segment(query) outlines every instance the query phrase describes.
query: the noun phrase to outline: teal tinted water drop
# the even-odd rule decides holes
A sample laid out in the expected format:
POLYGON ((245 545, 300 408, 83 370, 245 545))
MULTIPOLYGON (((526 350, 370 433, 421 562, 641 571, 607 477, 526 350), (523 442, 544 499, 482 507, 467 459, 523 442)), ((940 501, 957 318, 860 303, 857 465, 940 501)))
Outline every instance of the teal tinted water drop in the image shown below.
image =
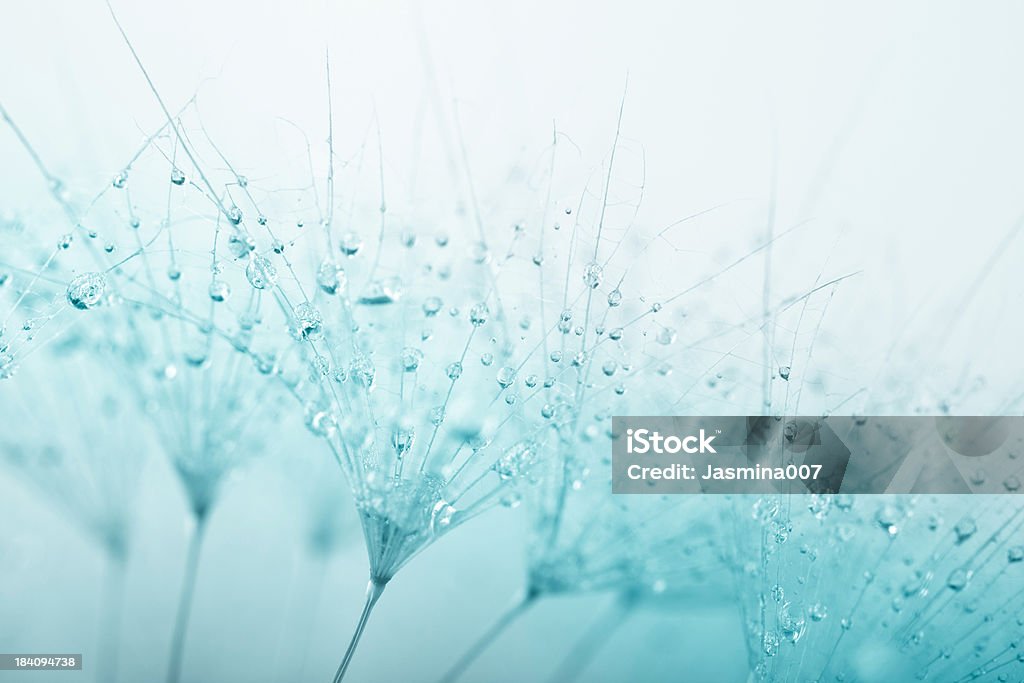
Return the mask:
POLYGON ((228 238, 228 250, 237 260, 248 256, 255 248, 255 241, 249 236, 240 232, 235 232, 228 238))
POLYGON ((363 241, 357 233, 349 232, 342 236, 339 246, 341 253, 349 257, 355 256, 361 249, 363 245, 363 241))
POLYGON ((419 349, 411 347, 407 347, 403 349, 401 356, 401 361, 402 369, 406 372, 415 372, 418 368, 423 358, 423 353, 419 349))
POLYGON ((295 320, 295 334, 298 339, 303 340, 314 340, 322 336, 323 328, 323 324, 322 317, 318 309, 309 302, 304 302, 299 304, 295 307, 293 312, 295 320))
POLYGON ((429 297, 422 303, 422 309, 426 317, 433 317, 439 312, 443 305, 443 303, 441 299, 437 297, 429 297))
POLYGON ((595 262, 591 262, 586 265, 584 270, 583 281, 588 288, 595 289, 601 285, 603 278, 603 269, 601 265, 595 262))
POLYGON ((213 280, 209 286, 208 291, 209 297, 215 302, 222 302, 229 298, 231 291, 230 286, 227 282, 220 280, 213 280))
POLYGON ((186 179, 185 175, 181 170, 176 167, 174 167, 171 172, 171 182, 175 185, 179 186, 183 185, 186 179))
POLYGON ((446 371, 447 376, 453 381, 454 381, 460 378, 463 371, 463 365, 459 362, 453 362, 447 366, 446 371))
POLYGON ((269 260, 262 256, 257 255, 250 260, 246 268, 246 277, 252 287, 258 290, 261 290, 273 287, 277 281, 278 275, 276 268, 269 260))
POLYGON ((616 307, 620 305, 622 301, 622 294, 620 290, 616 288, 609 293, 607 298, 607 302, 610 307, 616 307))
POLYGON ((227 218, 232 224, 237 225, 241 223, 243 216, 241 209, 237 206, 233 206, 228 209, 227 214, 227 218))
POLYGON ((128 177, 127 176, 127 171, 121 171, 115 175, 112 179, 111 183, 113 187, 118 189, 122 189, 126 186, 128 177))
POLYGON ((66 297, 69 304, 78 310, 85 310, 93 307, 100 303, 106 287, 106 280, 102 273, 95 272, 80 274, 72 280, 66 291, 66 297))
POLYGON ((17 365, 13 356, 8 353, 0 353, 0 380, 12 378, 17 370, 17 365))
POLYGON ((485 303, 478 303, 471 308, 470 313, 470 322, 474 327, 478 327, 486 323, 489 315, 489 309, 485 303))
POLYGON ((506 389, 511 386, 515 382, 517 374, 515 368, 509 366, 505 366, 498 370, 496 378, 499 385, 504 389, 506 389))
POLYGON ((340 267, 330 257, 326 257, 320 264, 317 271, 317 283, 321 290, 330 295, 334 295, 340 291, 344 291, 347 281, 347 277, 344 270, 340 267))
POLYGON ((483 366, 488 367, 493 364, 493 355, 490 353, 483 353, 480 358, 480 361, 483 366))

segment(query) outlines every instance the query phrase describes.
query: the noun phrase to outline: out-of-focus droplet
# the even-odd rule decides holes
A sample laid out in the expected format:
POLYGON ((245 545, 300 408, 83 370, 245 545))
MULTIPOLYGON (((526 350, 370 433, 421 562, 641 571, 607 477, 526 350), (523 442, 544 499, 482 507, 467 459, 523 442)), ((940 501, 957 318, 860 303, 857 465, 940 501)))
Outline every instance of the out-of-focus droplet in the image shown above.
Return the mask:
POLYGON ((352 232, 347 232, 342 237, 339 246, 341 253, 350 257, 355 256, 361 249, 363 245, 362 238, 356 233, 352 232))
POLYGON ((230 286, 226 281, 220 280, 215 280, 211 282, 208 291, 209 295, 212 300, 216 302, 222 302, 229 298, 231 291, 230 286))

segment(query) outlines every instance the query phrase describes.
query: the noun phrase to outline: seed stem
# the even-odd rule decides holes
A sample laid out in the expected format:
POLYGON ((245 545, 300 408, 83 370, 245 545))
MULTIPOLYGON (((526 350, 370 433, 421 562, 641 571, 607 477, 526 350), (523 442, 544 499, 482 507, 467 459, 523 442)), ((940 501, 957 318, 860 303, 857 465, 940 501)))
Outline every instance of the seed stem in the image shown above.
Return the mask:
POLYGON ((371 578, 367 586, 365 603, 357 625, 342 661, 333 679, 333 683, 340 683, 343 679, 356 650, 373 608, 381 596, 387 584, 386 580, 371 578))
POLYGON ((184 578, 174 627, 168 671, 166 679, 167 683, 178 683, 181 673, 185 644, 194 594, 200 558, 206 526, 206 513, 195 515, 195 525, 188 547, 184 578))
POLYGON ((549 683, 570 683, 580 678, 584 670, 616 630, 624 621, 635 603, 631 595, 625 594, 615 600, 596 622, 589 627, 583 636, 574 646, 549 679, 549 683))
POLYGON ((119 637, 123 607, 125 566, 126 560, 123 555, 110 554, 107 559, 106 577, 104 582, 103 601, 99 637, 97 664, 98 680, 109 681, 116 680, 118 667, 119 637))
POLYGON ((464 672, 504 631, 536 602, 540 594, 533 590, 527 590, 519 594, 512 603, 498 618, 443 676, 437 683, 454 683, 464 672))

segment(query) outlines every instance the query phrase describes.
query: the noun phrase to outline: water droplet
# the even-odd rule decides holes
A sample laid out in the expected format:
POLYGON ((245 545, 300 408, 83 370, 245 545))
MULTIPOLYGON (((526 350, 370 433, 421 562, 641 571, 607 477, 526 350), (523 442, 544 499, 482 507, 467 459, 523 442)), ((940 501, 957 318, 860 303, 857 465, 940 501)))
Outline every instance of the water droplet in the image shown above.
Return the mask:
POLYGON ((441 299, 437 297, 429 297, 423 301, 422 309, 426 317, 433 317, 439 312, 443 305, 443 303, 441 299))
POLYGON ((616 341, 620 340, 623 336, 623 332, 622 328, 614 328, 609 333, 609 339, 616 341))
POLYGON ((227 218, 232 224, 237 225, 241 223, 243 216, 241 209, 237 206, 233 206, 228 209, 227 214, 227 218))
POLYGON ((405 372, 413 372, 417 370, 423 358, 423 353, 419 349, 411 347, 407 347, 403 349, 401 356, 401 361, 402 367, 405 372))
POLYGON ((446 371, 447 376, 453 381, 457 380, 461 375, 463 371, 463 367, 461 362, 453 362, 447 366, 446 371))
POLYGON ((485 303, 478 303, 471 308, 470 313, 470 321, 474 327, 478 327, 486 323, 489 313, 489 309, 485 303))
POLYGON ((549 404, 544 404, 541 410, 541 414, 545 419, 549 419, 553 417, 555 413, 555 410, 553 406, 549 404))
POLYGON ((610 307, 616 307, 620 305, 622 301, 622 292, 617 288, 608 293, 607 302, 610 307))
POLYGON ((415 439, 415 428, 408 426, 403 427, 401 426, 392 431, 392 435, 391 442, 398 458, 401 459, 406 453, 412 449, 415 439))
POLYGON ((362 305, 386 305, 394 303, 400 300, 402 295, 402 282, 396 277, 374 280, 366 284, 366 288, 356 302, 362 305))
POLYGON ((340 252, 349 257, 355 256, 359 252, 363 245, 363 241, 357 233, 349 232, 342 236, 340 243, 340 252))
POLYGON ((293 312, 295 319, 295 334, 297 339, 304 340, 314 340, 319 338, 323 333, 322 317, 318 309, 309 302, 303 302, 296 306, 293 312))
POLYGON ((947 586, 951 589, 958 592, 964 588, 968 584, 972 574, 970 571, 959 568, 952 571, 947 579, 947 586))
POLYGON ((251 286, 256 289, 261 290, 273 287, 277 280, 278 274, 276 268, 269 260, 262 256, 256 255, 249 262, 246 268, 246 276, 251 286))
POLYGON ((249 236, 240 232, 235 232, 228 238, 228 251, 237 259, 246 258, 255 248, 255 241, 249 236))
POLYGON ((171 173, 171 182, 175 185, 180 186, 184 184, 186 178, 184 174, 181 170, 176 167, 173 167, 171 173))
POLYGON ((167 273, 167 277, 172 281, 176 281, 180 279, 181 275, 181 271, 173 265, 168 267, 167 273))
POLYGON ((660 330, 655 340, 661 345, 668 346, 672 344, 676 341, 677 336, 676 329, 665 327, 660 330))
POLYGON ((536 375, 532 374, 528 375, 524 381, 526 386, 529 388, 533 388, 538 384, 539 379, 536 375))
POLYGON ((325 257, 318 268, 317 275, 317 282, 322 291, 330 295, 334 295, 340 291, 344 291, 347 283, 347 277, 344 270, 335 262, 329 257, 325 257))
POLYGON ((779 369, 779 376, 784 380, 788 381, 790 377, 791 371, 790 366, 780 366, 779 369))
POLYGON ((660 303, 653 303, 650 309, 652 313, 656 313, 660 312, 662 309, 662 304, 660 303))
POLYGON ((128 171, 124 170, 115 175, 112 180, 112 186, 118 189, 121 189, 125 187, 128 179, 127 172, 128 171))
POLYGON ((1011 492, 1015 492, 1021 488, 1021 483, 1018 477, 1011 475, 1004 480, 1003 485, 1006 490, 1011 492))
POLYGON ((475 242, 470 249, 470 256, 473 261, 478 264, 482 264, 487 263, 490 259, 490 254, 487 245, 483 242, 475 242))
POLYGON ((69 304, 78 309, 85 310, 96 306, 101 300, 105 290, 106 282, 104 275, 99 272, 83 273, 73 279, 66 290, 66 297, 69 304))
POLYGON ((606 376, 610 376, 614 375, 617 369, 617 364, 614 360, 609 360, 602 365, 602 371, 606 376))
POLYGON ((586 265, 584 271, 583 280, 586 286, 592 289, 596 289, 601 285, 603 278, 603 269, 601 265, 595 262, 591 262, 586 265))
POLYGON ((1024 546, 1011 546, 1007 551, 1007 560, 1011 563, 1016 563, 1024 561, 1024 546))
POLYGON ((370 358, 364 355, 358 355, 350 364, 349 373, 353 380, 369 389, 373 387, 376 374, 374 365, 370 358))
POLYGON ((973 518, 969 517, 965 517, 960 520, 954 528, 957 538, 957 543, 959 544, 964 542, 973 536, 977 530, 977 526, 973 518))
POLYGON ((498 372, 496 378, 499 385, 504 389, 506 389, 514 383, 516 379, 517 373, 515 369, 509 366, 503 366, 498 372))
POLYGON ((62 250, 67 250, 71 245, 73 241, 73 234, 67 233, 60 237, 57 243, 58 248, 62 250))
POLYGON ((771 590, 771 597, 775 602, 780 603, 784 600, 785 595, 785 591, 781 585, 774 585, 771 590))
POLYGON ((492 468, 504 482, 521 477, 524 473, 536 460, 537 450, 535 445, 531 442, 518 442, 505 451, 492 468))
POLYGON ((211 299, 216 302, 224 302, 230 295, 231 291, 230 286, 226 281, 218 280, 213 280, 208 288, 208 292, 211 299))
POLYGON ((551 361, 555 363, 559 363, 562 359, 562 353, 559 351, 552 351, 549 357, 551 361))
POLYGON ((486 367, 492 365, 493 361, 493 355, 490 353, 483 353, 480 358, 481 364, 486 367))
POLYGON ((0 353, 0 380, 12 378, 17 370, 17 364, 13 356, 8 353, 0 353))
POLYGON ((812 621, 819 622, 827 618, 827 607, 823 604, 819 602, 812 604, 808 609, 808 615, 812 621))

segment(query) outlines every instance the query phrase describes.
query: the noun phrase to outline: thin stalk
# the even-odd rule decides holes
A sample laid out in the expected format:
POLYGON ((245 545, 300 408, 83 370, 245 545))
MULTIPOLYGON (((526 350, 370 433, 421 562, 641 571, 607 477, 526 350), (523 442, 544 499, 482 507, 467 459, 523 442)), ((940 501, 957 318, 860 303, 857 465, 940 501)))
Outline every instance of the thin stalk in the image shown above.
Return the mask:
POLYGON ((570 683, 578 679, 597 653, 624 621, 634 604, 634 599, 627 594, 618 598, 585 633, 570 651, 549 679, 549 683, 570 683))
POLYGON ((536 602, 540 594, 532 589, 521 593, 513 602, 499 617, 441 678, 437 683, 454 683, 475 660, 496 641, 501 634, 536 602))
POLYGON ((206 514, 196 514, 195 519, 195 526, 188 547, 184 578, 174 627, 168 671, 166 679, 167 683, 178 683, 181 673, 185 644, 195 589, 197 575, 206 526, 206 514))
POLYGON ((342 661, 333 679, 333 683, 340 683, 343 679, 354 654, 373 608, 383 593, 388 582, 371 578, 367 587, 365 603, 357 625, 342 661))
POLYGON ((116 680, 118 665, 119 635, 123 610, 125 564, 126 560, 124 555, 110 553, 108 557, 103 593, 103 601, 99 634, 97 665, 97 680, 112 682, 116 680))

